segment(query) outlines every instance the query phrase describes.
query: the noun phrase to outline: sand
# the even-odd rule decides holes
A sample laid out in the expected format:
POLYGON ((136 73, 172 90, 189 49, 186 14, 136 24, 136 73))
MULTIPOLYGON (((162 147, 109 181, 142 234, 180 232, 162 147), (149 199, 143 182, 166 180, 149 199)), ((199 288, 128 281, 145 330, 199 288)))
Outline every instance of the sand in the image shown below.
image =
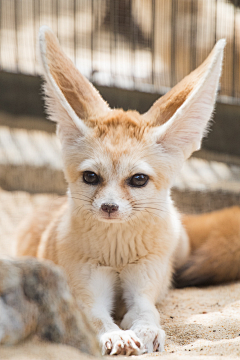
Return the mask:
MULTIPOLYGON (((235 358, 240 357, 240 282, 219 286, 202 288, 171 289, 163 304, 157 306, 161 316, 161 322, 166 334, 165 353, 146 354, 138 357, 144 359, 155 357, 172 360, 186 358, 208 360, 235 358)), ((32 195, 25 193, 10 193, 0 190, 0 256, 7 256, 12 251, 13 235, 17 225, 22 218, 36 206, 55 196, 47 195, 32 195)), ((87 359, 86 355, 81 354, 78 350, 66 346, 39 342, 35 338, 13 347, 0 347, 0 360, 70 360, 87 359)))
POLYGON ((167 354, 183 355, 188 356, 222 356, 226 357, 233 356, 240 356, 240 283, 235 283, 227 285, 203 288, 188 288, 179 290, 175 289, 170 291, 162 306, 158 306, 161 315, 163 327, 166 332, 166 343, 165 350, 167 354))

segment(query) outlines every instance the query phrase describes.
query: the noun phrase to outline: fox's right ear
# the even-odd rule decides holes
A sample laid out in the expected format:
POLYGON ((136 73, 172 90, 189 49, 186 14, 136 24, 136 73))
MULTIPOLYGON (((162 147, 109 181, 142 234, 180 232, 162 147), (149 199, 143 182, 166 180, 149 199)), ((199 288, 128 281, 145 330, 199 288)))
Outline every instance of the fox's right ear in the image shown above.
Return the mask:
MULTIPOLYGON (((222 66, 225 43, 225 39, 221 39, 217 43, 208 57, 201 65, 172 89, 171 91, 155 102, 148 112, 143 115, 153 127, 153 136, 154 142, 161 146, 166 153, 174 155, 174 159, 178 154, 185 161, 194 151, 199 150, 203 136, 207 133, 208 124, 214 109, 222 66)), ((179 165, 182 162, 178 161, 179 165)))
POLYGON ((46 81, 45 87, 47 111, 51 120, 57 122, 61 128, 64 128, 69 130, 78 129, 82 135, 86 135, 89 129, 84 121, 88 119, 103 116, 110 111, 108 104, 102 98, 96 89, 76 68, 72 62, 63 52, 60 47, 58 40, 52 31, 47 26, 42 26, 39 32, 39 46, 40 60, 42 67, 44 77, 46 81))

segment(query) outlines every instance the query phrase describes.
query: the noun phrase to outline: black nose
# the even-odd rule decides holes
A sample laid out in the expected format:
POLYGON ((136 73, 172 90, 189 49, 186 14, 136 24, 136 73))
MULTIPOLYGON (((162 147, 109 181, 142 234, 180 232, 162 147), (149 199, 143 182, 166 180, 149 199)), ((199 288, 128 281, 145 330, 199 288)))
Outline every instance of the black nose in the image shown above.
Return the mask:
POLYGON ((101 205, 101 209, 105 212, 108 212, 109 214, 114 212, 118 210, 119 206, 117 204, 111 203, 105 203, 101 205))

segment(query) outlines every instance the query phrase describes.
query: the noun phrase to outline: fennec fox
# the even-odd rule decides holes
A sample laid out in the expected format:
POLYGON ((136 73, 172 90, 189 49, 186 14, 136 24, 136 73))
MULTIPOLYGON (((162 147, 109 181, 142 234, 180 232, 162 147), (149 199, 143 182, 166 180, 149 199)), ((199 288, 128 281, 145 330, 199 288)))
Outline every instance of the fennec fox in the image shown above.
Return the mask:
POLYGON ((173 269, 182 267, 187 261, 190 250, 189 240, 178 213, 171 200, 170 189, 185 160, 195 151, 199 149, 214 107, 222 65, 225 40, 220 40, 204 63, 153 105, 147 113, 141 115, 136 111, 124 111, 120 109, 111 109, 85 77, 81 75, 62 51, 56 38, 49 28, 43 26, 40 30, 40 57, 45 80, 46 102, 50 119, 57 122, 58 128, 57 132, 61 142, 65 176, 69 186, 67 199, 63 204, 34 215, 31 221, 22 228, 18 243, 18 255, 28 255, 49 259, 65 269, 74 294, 81 299, 97 332, 103 354, 140 354, 144 352, 163 351, 165 334, 160 325, 160 315, 154 305, 165 297, 172 280, 173 269), (112 314, 122 307, 120 299, 124 302, 126 312, 119 327, 113 322, 112 314))

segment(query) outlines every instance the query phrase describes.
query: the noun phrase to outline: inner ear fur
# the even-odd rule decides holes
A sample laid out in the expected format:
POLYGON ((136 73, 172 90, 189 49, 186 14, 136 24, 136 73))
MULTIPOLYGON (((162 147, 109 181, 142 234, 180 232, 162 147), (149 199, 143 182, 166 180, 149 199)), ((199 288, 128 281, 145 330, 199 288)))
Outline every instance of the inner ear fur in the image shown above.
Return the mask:
MULTIPOLYGON (((44 26, 40 30, 39 40, 40 46, 40 56, 44 72, 45 79, 50 87, 50 91, 58 92, 59 90, 75 113, 79 118, 83 120, 90 117, 101 116, 110 110, 109 109, 108 104, 104 101, 96 89, 76 68, 71 60, 65 55, 60 47, 58 40, 52 31, 48 27, 44 26)), ((50 95, 48 90, 48 96, 50 95)))
POLYGON ((209 121, 213 112, 222 68, 223 54, 226 41, 223 39, 218 41, 210 55, 203 64, 182 81, 163 98, 156 102, 145 116, 151 116, 153 135, 156 143, 160 144, 169 153, 176 155, 181 155, 183 160, 188 158, 192 153, 200 148, 202 138, 206 133, 209 121))
MULTIPOLYGON (((197 68, 188 75, 163 96, 159 98, 145 114, 142 116, 154 126, 163 124, 167 122, 181 106, 187 99, 191 93, 197 86, 206 73, 213 59, 215 52, 215 47, 203 63, 197 68)), ((225 43, 225 40, 223 39, 219 41, 222 41, 225 43)))

